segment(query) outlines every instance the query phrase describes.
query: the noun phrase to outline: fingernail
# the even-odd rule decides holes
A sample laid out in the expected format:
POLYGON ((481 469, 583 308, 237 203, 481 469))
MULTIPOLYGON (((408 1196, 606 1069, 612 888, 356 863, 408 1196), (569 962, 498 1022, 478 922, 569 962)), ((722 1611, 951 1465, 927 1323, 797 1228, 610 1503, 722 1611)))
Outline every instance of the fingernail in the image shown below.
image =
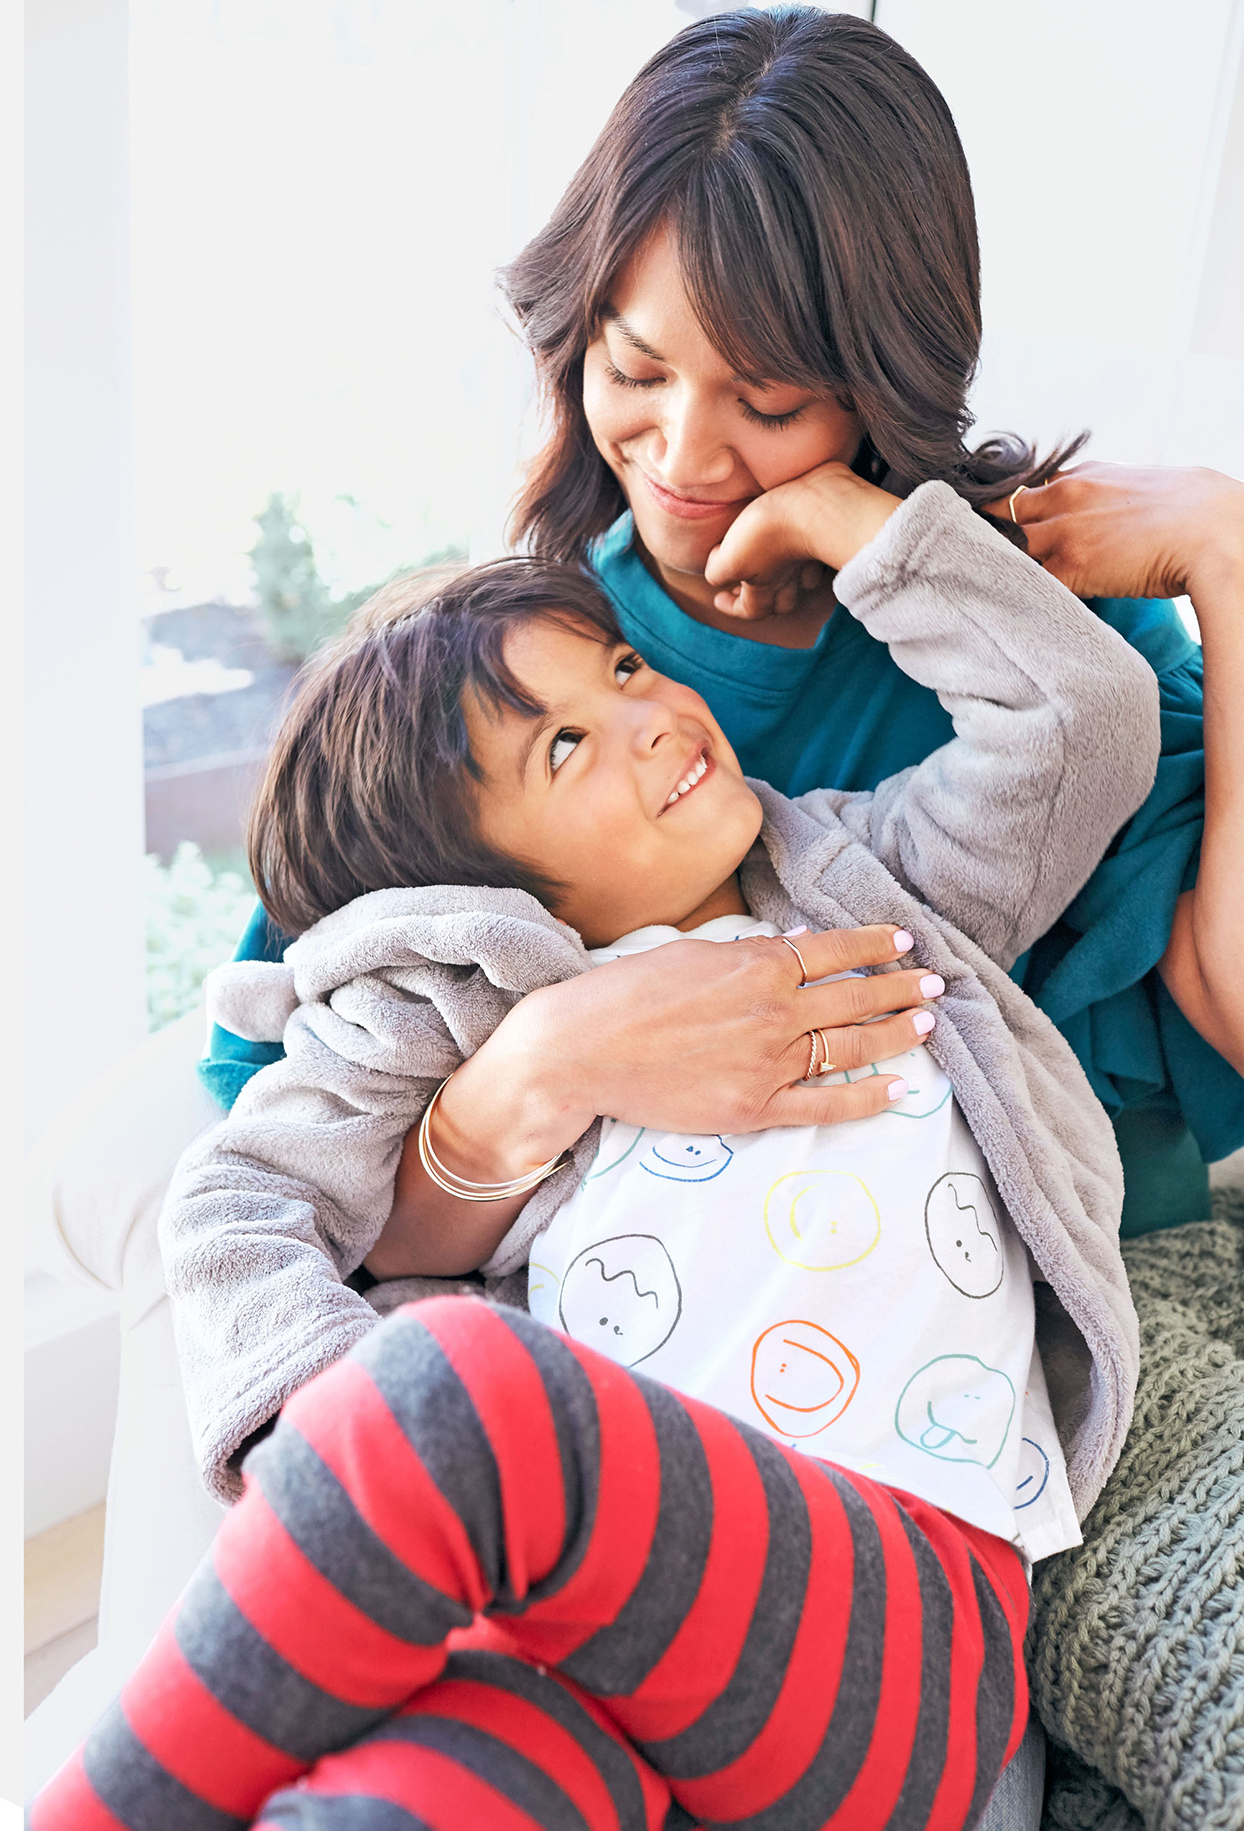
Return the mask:
POLYGON ((903 953, 910 950, 914 945, 914 937, 906 931, 898 930, 893 937, 896 952, 903 953))
POLYGON ((935 997, 943 993, 945 989, 945 982, 939 975, 931 974, 922 978, 919 983, 919 990, 922 997, 927 998, 935 997))
POLYGON ((918 1035, 927 1035, 935 1027, 936 1019, 932 1013, 923 1011, 916 1014, 913 1019, 913 1027, 918 1035))
POLYGON ((908 1083, 902 1079, 894 1079, 888 1084, 887 1093, 888 1101, 893 1102, 899 1100, 908 1093, 908 1083))
POLYGON ((785 931, 785 938, 793 938, 808 932, 806 925, 802 925, 789 931, 785 931))

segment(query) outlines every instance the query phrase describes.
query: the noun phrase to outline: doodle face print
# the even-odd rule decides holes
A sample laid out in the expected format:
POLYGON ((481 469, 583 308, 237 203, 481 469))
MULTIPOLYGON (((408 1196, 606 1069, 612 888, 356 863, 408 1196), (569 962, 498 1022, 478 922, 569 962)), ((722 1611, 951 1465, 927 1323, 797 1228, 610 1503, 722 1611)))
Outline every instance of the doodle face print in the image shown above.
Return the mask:
POLYGON ((908 1093, 887 1108, 883 1116, 910 1119, 927 1118, 940 1111, 952 1097, 951 1083, 924 1046, 918 1046, 897 1056, 856 1069, 838 1071, 817 1085, 853 1084, 870 1076, 884 1075, 901 1075, 908 1083, 908 1093))
POLYGON ((857 1263, 873 1250, 880 1236, 879 1208, 867 1187, 859 1178, 847 1172, 809 1170, 791 1173, 777 1179, 766 1195, 764 1210, 766 1233, 777 1254, 788 1264, 810 1271, 832 1271, 857 1263))
POLYGON ((684 1183, 707 1182, 722 1174, 732 1160, 733 1152, 718 1135, 702 1136, 663 1134, 655 1138, 640 1160, 641 1167, 650 1174, 668 1180, 684 1183))
POLYGON ((636 1234, 611 1238, 589 1246, 572 1260, 562 1279, 558 1313, 562 1329, 573 1338, 595 1348, 623 1366, 635 1366, 655 1353, 670 1336, 681 1314, 682 1294, 675 1268, 664 1245, 653 1236, 636 1234))
POLYGON ((768 1423, 784 1438, 806 1438, 818 1434, 840 1418, 855 1395, 860 1377, 859 1363, 849 1349, 831 1333, 807 1320, 791 1320, 773 1325, 760 1336, 753 1347, 751 1385, 754 1402, 768 1423))
POLYGON ((1016 1485, 1015 1510, 1021 1510, 1034 1504, 1045 1490, 1049 1478, 1050 1466, 1048 1455, 1035 1440, 1025 1437, 1021 1441, 1016 1485))
POLYGON ((977 1356, 957 1354, 937 1357, 912 1376, 899 1398, 894 1421, 900 1439, 943 1461, 976 1463, 990 1469, 1001 1454, 1015 1410, 1015 1389, 1005 1373, 985 1365, 977 1356))
POLYGON ((589 1182, 607 1174, 618 1167, 629 1158, 644 1136, 644 1128, 635 1129, 629 1126, 620 1126, 616 1120, 605 1119, 602 1126, 601 1141, 589 1170, 583 1180, 589 1182))
POLYGON ((969 1298, 985 1298, 1000 1288, 1005 1270, 1000 1223, 984 1183, 979 1177, 969 1172, 951 1171, 939 1178, 930 1191, 925 1204, 925 1229, 932 1257, 952 1285, 969 1298))

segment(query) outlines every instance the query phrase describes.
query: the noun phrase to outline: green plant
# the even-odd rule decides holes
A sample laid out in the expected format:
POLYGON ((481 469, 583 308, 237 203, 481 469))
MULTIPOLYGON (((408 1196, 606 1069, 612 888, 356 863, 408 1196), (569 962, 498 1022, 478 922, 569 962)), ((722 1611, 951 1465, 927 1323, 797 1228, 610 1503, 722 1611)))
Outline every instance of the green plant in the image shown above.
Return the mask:
POLYGON ((158 1031, 197 1006, 206 974, 231 956, 255 904, 255 892, 245 873, 229 868, 214 868, 194 843, 183 840, 167 867, 153 854, 144 859, 147 950, 147 1000, 149 1029, 158 1031))
MULTIPOLYGON (((300 664, 341 630, 350 616, 385 580, 335 595, 317 568, 312 537, 300 517, 297 501, 273 492, 263 510, 254 517, 260 533, 250 551, 263 626, 269 646, 281 660, 300 664)), ((460 548, 452 546, 426 556, 418 565, 429 566, 466 557, 460 548)), ((359 506, 350 498, 339 498, 353 508, 359 506)))
POLYGON ((297 505, 275 492, 255 519, 260 533, 250 552, 260 604, 260 613, 269 646, 285 662, 301 663, 343 627, 351 611, 369 595, 369 589, 334 598, 317 570, 311 537, 298 518, 297 505))

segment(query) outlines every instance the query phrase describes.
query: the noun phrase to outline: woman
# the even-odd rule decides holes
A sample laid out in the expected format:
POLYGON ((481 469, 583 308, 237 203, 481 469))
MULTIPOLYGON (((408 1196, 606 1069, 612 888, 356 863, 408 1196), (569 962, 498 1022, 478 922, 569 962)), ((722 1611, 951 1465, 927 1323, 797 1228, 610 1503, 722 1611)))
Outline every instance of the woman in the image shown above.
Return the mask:
MULTIPOLYGON (((1165 750, 1154 791, 1073 906, 1016 968, 1017 978, 1067 1035, 1114 1120, 1129 1180, 1125 1233, 1201 1218, 1209 1211, 1205 1163, 1244 1144, 1244 1026, 1224 932, 1233 908, 1239 692, 1231 603, 1244 573, 1244 489, 1211 473, 1126 472, 1090 465, 1051 481, 1081 440, 1042 460, 1014 436, 967 449, 965 399, 980 341, 977 240, 967 167, 946 104, 920 67, 880 31, 854 19, 800 9, 720 16, 684 30, 636 77, 549 223, 504 276, 552 409, 552 431, 518 506, 515 529, 545 555, 591 562, 613 597, 625 633, 662 671, 702 689, 748 771, 793 794, 823 784, 862 789, 924 757, 951 734, 947 713, 848 618, 833 616, 832 580, 772 541, 778 490, 819 491, 838 466, 902 495, 929 477, 944 477, 1082 595, 1149 659, 1161 683, 1165 750), (1210 821, 1198 880, 1203 803, 1200 654, 1161 593, 1192 592, 1217 689, 1208 726, 1210 821)), ((588 982, 523 1006, 477 1057, 442 1117, 461 1172, 499 1180, 559 1149, 571 1086, 598 1111, 665 1129, 728 1132, 763 1123, 782 1079, 756 1006, 760 989, 722 970, 685 986, 677 1014, 653 1025, 636 997, 613 1009, 588 982), (718 1097, 687 1110, 685 1063, 711 1058, 718 1097), (488 1141, 517 1141, 503 1159, 488 1141)), ((225 1102, 272 1051, 217 1032, 204 1077, 225 1102)), ((411 1151, 398 1182, 399 1208, 437 1201, 411 1151)), ((258 911, 239 953, 279 957, 282 941, 258 911)))

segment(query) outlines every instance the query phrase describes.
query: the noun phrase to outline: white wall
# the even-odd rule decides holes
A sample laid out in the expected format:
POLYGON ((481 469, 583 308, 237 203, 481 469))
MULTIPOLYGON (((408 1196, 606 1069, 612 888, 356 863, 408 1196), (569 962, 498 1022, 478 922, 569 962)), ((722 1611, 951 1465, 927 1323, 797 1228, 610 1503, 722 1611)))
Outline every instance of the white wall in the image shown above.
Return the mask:
POLYGON ((125 0, 30 0, 26 24, 25 821, 26 1000, 24 1046, 27 1136, 32 1137, 79 1089, 145 1033, 141 904, 142 796, 132 529, 132 462, 129 427, 127 17, 125 0))
MULTIPOLYGON (((25 1134, 29 1141, 92 1079, 145 1034, 141 894, 142 792, 132 525, 132 456, 130 447, 127 14, 125 0, 31 0, 26 10, 25 209, 24 797, 23 901, 25 1134)), ((28 1286, 28 1351, 25 1358, 27 1526, 35 1531, 102 1498, 115 1408, 118 1327, 112 1299, 38 1278, 28 1286)))
POLYGON ((1010 427, 1050 440, 1088 425, 1095 432, 1089 456, 1141 463, 1203 463, 1244 476, 1244 4, 1239 0, 1188 0, 1177 10, 1156 0, 1053 0, 878 0, 877 21, 917 56, 949 99, 971 166, 981 228, 985 346, 974 403, 982 429, 1010 427))

